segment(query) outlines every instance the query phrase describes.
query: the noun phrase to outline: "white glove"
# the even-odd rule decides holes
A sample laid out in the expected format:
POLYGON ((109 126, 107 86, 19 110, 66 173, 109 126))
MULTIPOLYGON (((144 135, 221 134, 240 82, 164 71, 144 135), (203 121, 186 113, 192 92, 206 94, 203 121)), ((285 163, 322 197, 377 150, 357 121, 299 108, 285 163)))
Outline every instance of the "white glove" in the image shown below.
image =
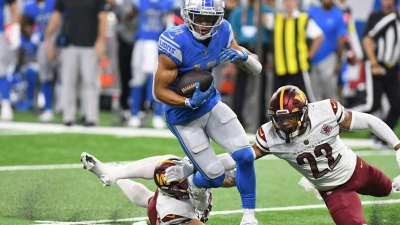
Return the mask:
POLYGON ((20 47, 21 41, 21 31, 20 24, 17 23, 13 23, 11 26, 10 31, 10 47, 13 51, 14 50, 20 47))
POLYGON ((392 186, 392 190, 395 192, 400 192, 400 175, 398 176, 393 179, 392 186))
POLYGON ((165 177, 165 181, 169 182, 173 182, 181 180, 186 178, 193 174, 194 170, 194 166, 188 161, 186 160, 172 160, 176 165, 177 166, 172 166, 166 169, 165 177))

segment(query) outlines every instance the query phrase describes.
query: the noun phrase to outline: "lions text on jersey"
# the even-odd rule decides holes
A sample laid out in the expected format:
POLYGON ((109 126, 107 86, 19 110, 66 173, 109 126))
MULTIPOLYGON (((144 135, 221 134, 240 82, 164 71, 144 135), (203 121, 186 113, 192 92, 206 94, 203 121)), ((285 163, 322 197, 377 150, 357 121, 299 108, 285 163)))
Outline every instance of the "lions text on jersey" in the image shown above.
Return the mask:
POLYGON ((55 0, 47 0, 41 3, 37 3, 36 0, 34 1, 30 1, 26 3, 25 4, 23 8, 23 15, 33 19, 35 23, 38 26, 41 37, 41 41, 43 41, 47 27, 49 21, 54 8, 55 0))

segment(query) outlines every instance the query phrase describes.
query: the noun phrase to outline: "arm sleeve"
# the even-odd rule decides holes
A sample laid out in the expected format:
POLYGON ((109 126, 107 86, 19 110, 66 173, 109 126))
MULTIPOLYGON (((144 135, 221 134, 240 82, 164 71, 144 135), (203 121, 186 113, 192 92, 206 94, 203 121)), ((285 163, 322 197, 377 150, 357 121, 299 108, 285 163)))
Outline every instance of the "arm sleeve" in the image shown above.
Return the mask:
POLYGON ((352 111, 352 119, 350 127, 350 130, 360 130, 369 129, 376 135, 380 138, 387 142, 388 144, 394 148, 396 145, 400 143, 400 141, 396 135, 388 125, 378 118, 372 115, 364 113, 352 111))

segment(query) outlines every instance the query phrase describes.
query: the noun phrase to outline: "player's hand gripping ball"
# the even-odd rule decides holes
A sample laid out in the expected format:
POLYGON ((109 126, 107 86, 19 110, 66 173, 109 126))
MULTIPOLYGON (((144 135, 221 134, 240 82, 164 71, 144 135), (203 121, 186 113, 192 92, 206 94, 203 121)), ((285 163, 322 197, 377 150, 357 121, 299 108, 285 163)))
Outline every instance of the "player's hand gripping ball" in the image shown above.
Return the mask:
POLYGON ((210 86, 213 82, 213 76, 209 72, 200 70, 192 70, 182 75, 180 79, 176 85, 175 90, 176 93, 187 98, 192 98, 196 88, 197 81, 200 85, 200 91, 204 92, 207 91, 210 86))

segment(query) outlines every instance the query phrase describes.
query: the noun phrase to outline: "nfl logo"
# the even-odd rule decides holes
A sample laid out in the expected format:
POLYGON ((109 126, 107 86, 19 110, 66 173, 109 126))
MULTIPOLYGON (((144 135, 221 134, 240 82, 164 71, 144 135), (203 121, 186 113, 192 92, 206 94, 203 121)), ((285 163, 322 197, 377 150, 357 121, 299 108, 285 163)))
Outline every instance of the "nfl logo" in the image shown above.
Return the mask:
POLYGON ((320 132, 321 133, 327 135, 329 135, 332 129, 332 127, 328 125, 324 124, 320 132))

